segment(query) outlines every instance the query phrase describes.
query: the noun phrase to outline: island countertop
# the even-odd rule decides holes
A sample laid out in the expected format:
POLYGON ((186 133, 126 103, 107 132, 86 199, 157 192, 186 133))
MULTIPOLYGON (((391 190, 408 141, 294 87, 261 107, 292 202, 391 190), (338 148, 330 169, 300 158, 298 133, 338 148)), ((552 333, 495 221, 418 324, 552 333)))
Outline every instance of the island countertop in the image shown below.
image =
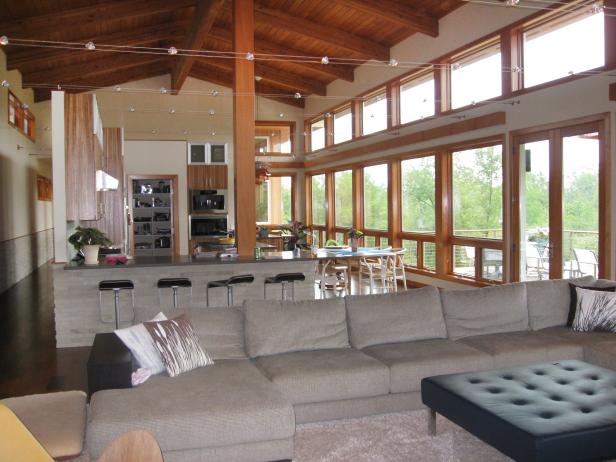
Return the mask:
POLYGON ((293 251, 265 251, 260 259, 242 256, 226 258, 210 258, 187 256, 189 255, 149 257, 141 256, 130 259, 124 264, 107 263, 103 260, 97 265, 86 265, 82 262, 71 262, 64 266, 64 270, 81 270, 90 269, 94 270, 101 269, 141 268, 161 266, 211 265, 232 264, 262 263, 273 262, 293 262, 317 260, 321 258, 325 258, 325 255, 316 256, 306 253, 300 256, 296 256, 293 251))

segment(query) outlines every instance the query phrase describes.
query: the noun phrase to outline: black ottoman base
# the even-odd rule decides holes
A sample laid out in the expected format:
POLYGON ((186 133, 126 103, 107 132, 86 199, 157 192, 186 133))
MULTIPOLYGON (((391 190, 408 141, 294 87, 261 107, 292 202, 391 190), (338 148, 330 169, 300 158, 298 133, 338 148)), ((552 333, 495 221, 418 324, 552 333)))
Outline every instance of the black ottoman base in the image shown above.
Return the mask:
POLYGON ((97 391, 107 389, 129 388, 132 387, 131 375, 135 367, 135 363, 134 358, 131 352, 115 333, 103 333, 96 334, 87 364, 88 384, 88 394, 90 396, 97 391))
POLYGON ((423 403, 430 408, 429 431, 435 432, 435 412, 442 415, 513 459, 521 461, 583 461, 602 460, 616 458, 616 372, 576 360, 564 360, 559 362, 481 372, 445 375, 423 379, 421 386, 423 403))

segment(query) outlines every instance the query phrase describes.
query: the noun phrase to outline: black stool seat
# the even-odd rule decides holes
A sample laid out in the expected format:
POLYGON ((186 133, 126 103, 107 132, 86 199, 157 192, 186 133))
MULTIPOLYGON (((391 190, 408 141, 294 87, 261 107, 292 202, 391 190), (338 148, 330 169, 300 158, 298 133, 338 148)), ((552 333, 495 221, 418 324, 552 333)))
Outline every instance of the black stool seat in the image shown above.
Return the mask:
POLYGON ((192 282, 187 278, 162 278, 158 280, 157 285, 158 288, 163 288, 184 287, 192 287, 192 282))
POLYGON ((305 275, 302 273, 281 273, 274 276, 265 279, 265 284, 271 284, 287 282, 305 281, 305 275))
POLYGON ((104 280, 100 282, 98 287, 99 291, 114 290, 121 289, 119 290, 130 289, 130 290, 134 289, 134 283, 130 280, 104 280))
POLYGON ((243 275, 233 276, 227 279, 223 280, 211 281, 207 283, 207 288, 216 287, 224 287, 242 283, 252 283, 254 280, 254 275, 243 275))
POLYGON ((603 460, 616 458, 616 371, 600 367, 578 360, 563 360, 556 362, 488 371, 446 375, 424 378, 421 383, 422 400, 433 412, 437 412, 515 460, 522 461, 546 462, 603 460))

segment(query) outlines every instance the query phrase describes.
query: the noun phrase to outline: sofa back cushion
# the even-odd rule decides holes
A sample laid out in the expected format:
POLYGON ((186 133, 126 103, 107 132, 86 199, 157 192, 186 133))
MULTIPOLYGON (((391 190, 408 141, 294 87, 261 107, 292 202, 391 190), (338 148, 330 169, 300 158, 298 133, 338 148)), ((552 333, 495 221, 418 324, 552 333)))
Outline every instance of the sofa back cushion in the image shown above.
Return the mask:
MULTIPOLYGON (((224 359, 246 359, 247 357, 244 347, 244 317, 242 311, 235 307, 221 307, 213 308, 191 308, 162 311, 170 319, 185 314, 192 326, 201 346, 210 356, 214 361, 224 359)), ((160 311, 159 307, 148 308, 140 307, 135 309, 136 313, 135 323, 150 320, 152 312, 156 313, 160 311)))
POLYGON ((559 326, 565 326, 567 322, 571 299, 570 293, 569 282, 576 285, 585 286, 593 285, 594 279, 591 275, 585 277, 567 280, 551 280, 526 282, 527 300, 529 314, 530 326, 532 330, 538 330, 550 327, 559 326))
POLYGON ((290 352, 311 350, 345 348, 350 347, 348 337, 345 306, 344 298, 336 298, 322 300, 288 301, 270 300, 250 300, 244 302, 245 328, 245 337, 246 351, 251 358, 290 352))
POLYGON ((394 343, 437 338, 446 338, 447 335, 438 288, 430 286, 423 288, 387 294, 356 296, 345 297, 350 341, 352 346, 359 349, 378 344, 394 343))
POLYGON ((529 324, 526 296, 526 286, 522 283, 516 283, 469 290, 441 290, 441 299, 444 312, 448 335, 453 340, 478 335, 528 330, 529 324))

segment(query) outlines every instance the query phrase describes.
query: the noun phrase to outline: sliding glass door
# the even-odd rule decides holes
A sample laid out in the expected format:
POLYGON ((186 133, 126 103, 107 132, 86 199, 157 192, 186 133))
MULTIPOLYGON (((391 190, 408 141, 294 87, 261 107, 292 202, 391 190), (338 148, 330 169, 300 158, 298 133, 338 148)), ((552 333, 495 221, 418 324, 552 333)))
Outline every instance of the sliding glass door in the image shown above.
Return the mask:
POLYGON ((525 134, 514 137, 512 204, 513 222, 512 236, 514 245, 512 249, 517 255, 513 262, 512 275, 519 280, 566 279, 589 275, 599 277, 608 261, 605 245, 607 240, 602 238, 607 232, 605 226, 607 211, 605 207, 605 185, 607 170, 601 168, 604 163, 603 141, 604 137, 603 122, 595 122, 525 134))

